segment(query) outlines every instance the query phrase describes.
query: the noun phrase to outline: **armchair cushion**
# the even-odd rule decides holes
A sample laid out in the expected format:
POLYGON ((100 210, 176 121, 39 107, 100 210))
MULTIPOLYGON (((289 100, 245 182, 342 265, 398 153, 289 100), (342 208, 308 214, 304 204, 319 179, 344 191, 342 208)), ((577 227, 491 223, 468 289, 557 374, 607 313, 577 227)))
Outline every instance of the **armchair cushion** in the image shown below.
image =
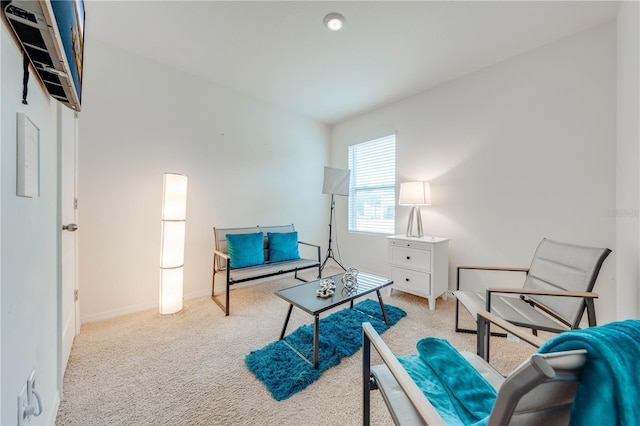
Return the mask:
POLYGON ((294 232, 280 233, 275 233, 269 232, 267 233, 269 241, 269 262, 277 262, 289 260, 295 260, 300 258, 298 246, 298 234, 295 230, 294 232))
POLYGON ((228 248, 228 252, 230 259, 230 268, 240 268, 263 264, 265 260, 264 255, 264 235, 261 231, 257 233, 237 234, 227 234, 226 237, 228 248))
POLYGON ((447 424, 471 424, 479 421, 489 416, 497 394, 493 386, 446 340, 429 337, 419 341, 417 345, 418 354, 398 358, 409 375, 435 407, 447 424))
MULTIPOLYGON (((494 295, 492 298, 491 308, 491 312, 503 319, 516 325, 525 327, 530 324, 536 324, 537 329, 555 332, 566 330, 568 327, 562 324, 540 310, 533 307, 529 304, 518 297, 494 295)), ((455 294, 458 299, 469 311, 473 317, 477 319, 477 311, 486 309, 486 294, 474 292, 457 291, 455 294)))
MULTIPOLYGON (((413 363, 417 356, 424 365, 424 357, 434 352, 438 360, 440 375, 446 375, 449 391, 462 386, 464 398, 473 400, 465 402, 467 412, 472 411, 476 416, 469 418, 463 418, 457 408, 445 414, 436 409, 434 402, 414 379, 398 357, 394 355, 369 323, 363 323, 363 424, 370 425, 370 391, 379 388, 395 424, 448 424, 499 425, 514 424, 567 425, 573 399, 588 357, 588 350, 584 349, 541 354, 535 354, 504 378, 487 363, 473 354, 461 354, 468 362, 460 361, 456 355, 448 352, 449 348, 429 346, 419 348, 422 352, 410 359, 413 363), (384 365, 370 366, 372 345, 383 360, 384 365), (468 380, 467 368, 476 368, 488 382, 476 379, 468 380), (486 399, 491 407, 484 408, 479 406, 479 399, 486 399), (460 364, 463 370, 453 371, 454 367, 446 364, 460 364), (497 390, 497 394, 493 400, 488 385, 497 390), (476 420, 480 416, 490 411, 490 415, 476 420), (479 394, 477 389, 484 388, 479 394)), ((635 362, 628 365, 626 369, 618 373, 633 375, 635 380, 640 380, 635 362)), ((615 421, 613 417, 608 417, 604 424, 626 424, 615 421)), ((586 425, 595 424, 587 420, 586 425)), ((602 409, 602 416, 608 411, 602 409)))

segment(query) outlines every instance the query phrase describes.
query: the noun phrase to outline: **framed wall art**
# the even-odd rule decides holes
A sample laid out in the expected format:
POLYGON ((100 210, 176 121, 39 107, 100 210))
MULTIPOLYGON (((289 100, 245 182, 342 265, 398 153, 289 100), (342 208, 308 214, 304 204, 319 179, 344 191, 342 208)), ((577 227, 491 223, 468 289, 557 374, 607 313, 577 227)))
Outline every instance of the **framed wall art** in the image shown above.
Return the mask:
POLYGON ((40 183, 39 179, 40 159, 40 143, 39 138, 40 134, 40 130, 26 114, 18 112, 17 115, 17 195, 31 198, 40 196, 40 183))

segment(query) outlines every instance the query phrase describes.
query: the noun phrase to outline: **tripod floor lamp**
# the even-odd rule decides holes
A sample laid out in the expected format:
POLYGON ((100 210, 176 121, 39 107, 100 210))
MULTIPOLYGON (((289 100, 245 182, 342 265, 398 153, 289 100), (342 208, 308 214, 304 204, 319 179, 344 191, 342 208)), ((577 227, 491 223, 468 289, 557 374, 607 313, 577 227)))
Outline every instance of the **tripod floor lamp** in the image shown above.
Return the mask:
POLYGON ((324 173, 323 194, 331 194, 330 220, 329 223, 329 237, 327 255, 320 268, 320 274, 330 258, 344 270, 347 269, 333 256, 332 241, 332 228, 335 205, 335 195, 344 196, 349 196, 349 188, 350 170, 338 169, 336 168, 324 167, 324 173))

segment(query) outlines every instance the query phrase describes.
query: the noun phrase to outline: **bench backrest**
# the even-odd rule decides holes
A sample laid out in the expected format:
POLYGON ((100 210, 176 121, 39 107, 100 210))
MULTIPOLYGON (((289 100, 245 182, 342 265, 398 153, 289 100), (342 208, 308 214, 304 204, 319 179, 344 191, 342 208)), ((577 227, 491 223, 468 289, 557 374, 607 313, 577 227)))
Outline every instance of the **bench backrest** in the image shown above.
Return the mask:
MULTIPOLYGON (((268 233, 283 233, 294 232, 295 228, 293 224, 288 225, 272 226, 262 226, 235 228, 213 228, 214 236, 215 249, 228 255, 228 249, 226 235, 231 234, 245 234, 263 232, 264 234, 264 252, 265 262, 269 262, 269 248, 268 233)), ((218 258, 218 270, 223 270, 226 265, 223 258, 218 258)))

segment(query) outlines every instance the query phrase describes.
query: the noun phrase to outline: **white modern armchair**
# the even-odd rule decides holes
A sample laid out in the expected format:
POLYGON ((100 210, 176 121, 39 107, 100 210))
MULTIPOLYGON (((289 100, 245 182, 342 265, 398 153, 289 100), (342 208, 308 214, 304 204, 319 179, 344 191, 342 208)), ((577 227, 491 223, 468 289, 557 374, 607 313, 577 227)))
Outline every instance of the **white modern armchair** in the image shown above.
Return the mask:
MULTIPOLYGON (((509 268, 458 266, 464 269, 523 271, 527 273, 522 288, 487 288, 485 293, 457 290, 453 293, 460 303, 477 319, 479 311, 488 311, 492 318, 498 318, 517 326, 529 328, 536 334, 540 330, 556 333, 579 328, 586 310, 589 327, 597 324, 594 301, 599 295, 592 291, 603 262, 611 251, 607 248, 596 248, 543 239, 538 246, 529 268, 509 268)), ((488 339, 490 335, 489 330, 483 330, 484 338, 488 339)), ((482 322, 488 329, 489 323, 495 321, 482 322)), ((488 341, 485 348, 488 356, 488 341)))

